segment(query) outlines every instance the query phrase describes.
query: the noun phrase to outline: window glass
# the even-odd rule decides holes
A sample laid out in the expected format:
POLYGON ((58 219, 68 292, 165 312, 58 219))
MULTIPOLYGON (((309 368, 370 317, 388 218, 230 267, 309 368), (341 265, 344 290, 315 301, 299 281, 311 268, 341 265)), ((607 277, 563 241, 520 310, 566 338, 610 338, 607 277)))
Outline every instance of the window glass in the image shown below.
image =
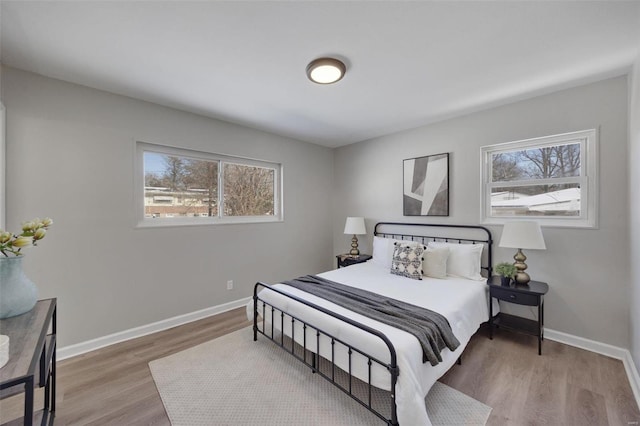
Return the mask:
POLYGON ((218 161, 201 160, 180 156, 149 152, 144 152, 144 178, 145 218, 199 217, 218 216, 218 189, 217 185, 218 175, 218 161))
POLYGON ((507 219, 528 218, 540 219, 541 225, 583 227, 597 227, 597 191, 596 130, 588 130, 566 134, 550 136, 483 147, 482 152, 482 219, 483 223, 503 223, 507 219))
POLYGON ((560 185, 537 185, 506 187, 493 187, 491 194, 491 215, 504 217, 517 216, 572 216, 576 217, 580 216, 581 205, 580 188, 578 184, 564 184, 560 185))
POLYGON ((581 148, 579 142, 574 144, 560 145, 496 153, 492 154, 492 178, 493 182, 533 179, 537 179, 580 176, 581 156, 581 148))
POLYGON ((274 169, 230 163, 224 163, 224 214, 228 216, 251 216, 274 215, 274 199, 275 171, 274 169))
POLYGON ((143 199, 140 224, 146 226, 205 223, 252 222, 282 220, 280 185, 281 168, 279 164, 149 144, 140 142, 137 144, 139 169, 137 173, 141 195, 138 200, 143 199))

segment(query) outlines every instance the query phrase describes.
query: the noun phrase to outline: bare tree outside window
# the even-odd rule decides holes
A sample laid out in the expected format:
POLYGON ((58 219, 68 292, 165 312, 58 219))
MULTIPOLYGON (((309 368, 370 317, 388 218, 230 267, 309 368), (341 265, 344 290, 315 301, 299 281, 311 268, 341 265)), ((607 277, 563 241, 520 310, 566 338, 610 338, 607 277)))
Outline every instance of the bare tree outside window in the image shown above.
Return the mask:
POLYGON ((229 163, 224 163, 224 196, 225 215, 232 216, 249 216, 274 215, 274 184, 275 170, 266 168, 229 163))
MULTIPOLYGON (((526 180, 533 180, 572 177, 580 176, 580 143, 571 144, 497 153, 492 155, 492 182, 508 182, 526 180)), ((520 187, 520 193, 532 195, 576 187, 571 183, 561 183, 557 184, 549 184, 540 186, 520 187)), ((503 188, 495 188, 499 191, 504 191, 509 189, 503 188)))
POLYGON ((194 217, 217 216, 217 195, 218 161, 197 160, 185 157, 152 153, 145 153, 145 164, 151 171, 145 171, 145 214, 153 218, 190 216, 194 217))
POLYGON ((518 164, 517 156, 512 153, 497 153, 492 156, 492 178, 493 182, 519 180, 523 176, 523 172, 518 164))
POLYGON ((163 156, 163 160, 165 163, 165 171, 162 176, 162 179, 166 186, 175 191, 186 189, 184 182, 185 176, 185 161, 183 158, 175 156, 163 156))
POLYGON ((217 216, 218 212, 217 200, 218 198, 218 170, 219 166, 218 162, 188 159, 186 163, 185 170, 186 170, 185 181, 189 188, 201 190, 204 196, 200 200, 206 207, 206 216, 217 216))

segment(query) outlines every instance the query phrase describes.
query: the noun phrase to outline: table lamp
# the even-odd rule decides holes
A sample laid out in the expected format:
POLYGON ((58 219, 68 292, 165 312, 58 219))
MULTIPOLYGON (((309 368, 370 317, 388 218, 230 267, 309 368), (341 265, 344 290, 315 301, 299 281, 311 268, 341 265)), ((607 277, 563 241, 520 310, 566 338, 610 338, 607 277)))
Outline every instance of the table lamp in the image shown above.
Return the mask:
POLYGON ((358 248, 358 240, 356 235, 361 235, 366 234, 365 223, 363 217, 348 217, 346 221, 344 230, 344 234, 352 234, 353 236, 351 245, 351 249, 349 253, 352 256, 357 256, 360 254, 358 248))
POLYGON ((528 268, 525 262, 526 258, 521 249, 546 249, 546 247, 541 230, 540 225, 534 221, 515 221, 505 223, 499 245, 501 247, 519 249, 514 257, 514 265, 517 270, 515 278, 516 283, 521 284, 527 284, 530 280, 530 276, 524 271, 528 268))

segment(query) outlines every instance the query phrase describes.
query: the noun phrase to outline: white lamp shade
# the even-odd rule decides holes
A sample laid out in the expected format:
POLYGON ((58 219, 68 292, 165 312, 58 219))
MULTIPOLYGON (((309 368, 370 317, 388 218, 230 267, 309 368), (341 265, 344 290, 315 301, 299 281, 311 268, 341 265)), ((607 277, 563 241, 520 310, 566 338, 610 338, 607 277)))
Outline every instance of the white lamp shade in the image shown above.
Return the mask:
POLYGON ((344 230, 344 234, 359 235, 366 234, 365 223, 363 217, 348 217, 346 221, 344 230))
POLYGON ((546 249, 546 247, 540 226, 536 221, 514 221, 505 223, 499 245, 500 247, 524 249, 546 249))

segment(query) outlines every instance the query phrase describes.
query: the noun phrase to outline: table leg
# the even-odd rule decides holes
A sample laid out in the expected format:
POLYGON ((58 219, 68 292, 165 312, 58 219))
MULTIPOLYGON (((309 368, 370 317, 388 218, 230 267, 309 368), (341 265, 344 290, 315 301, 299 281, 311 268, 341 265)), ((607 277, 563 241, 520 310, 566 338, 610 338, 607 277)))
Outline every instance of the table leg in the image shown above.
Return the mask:
POLYGON ((53 413, 56 409, 56 381, 57 345, 57 306, 53 313, 53 319, 52 332, 56 337, 55 346, 53 349, 53 353, 52 360, 50 382, 51 380, 51 406, 50 411, 53 413))
POLYGON ((542 340, 544 340, 544 296, 541 301, 542 308, 541 311, 541 319, 542 317, 541 325, 542 331, 541 329, 542 336, 542 340))
POLYGON ((543 330, 542 332, 543 316, 543 307, 542 302, 541 300, 538 304, 538 354, 541 355, 542 336, 543 330))
POLYGON ((489 317, 490 315, 489 322, 489 326, 490 328, 489 333, 489 337, 491 341, 493 338, 493 308, 492 310, 493 303, 493 299, 490 294, 489 301, 489 317))
POLYGON ((32 375, 26 379, 25 386, 24 424, 26 426, 32 426, 33 422, 34 395, 34 376, 32 375))

